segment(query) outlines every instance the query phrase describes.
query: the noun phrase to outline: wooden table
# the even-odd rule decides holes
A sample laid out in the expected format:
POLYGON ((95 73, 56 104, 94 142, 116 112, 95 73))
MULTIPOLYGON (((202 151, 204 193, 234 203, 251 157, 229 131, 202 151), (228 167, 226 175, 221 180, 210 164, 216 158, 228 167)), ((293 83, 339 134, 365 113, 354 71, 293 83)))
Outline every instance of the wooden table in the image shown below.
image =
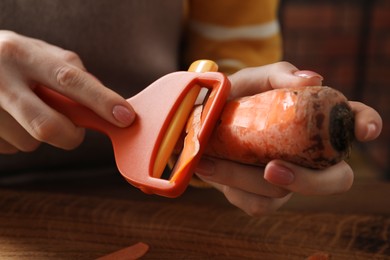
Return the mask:
POLYGON ((325 197, 306 197, 296 196, 284 207, 275 213, 261 218, 251 218, 228 203, 218 191, 210 190, 188 189, 184 195, 177 199, 168 199, 143 194, 130 186, 118 176, 107 176, 103 175, 92 179, 81 179, 77 183, 73 181, 49 182, 26 186, 4 187, 0 189, 0 259, 93 259, 142 241, 151 247, 143 259, 304 259, 318 252, 325 252, 335 259, 390 259, 390 183, 362 180, 355 183, 351 191, 344 194, 325 197))

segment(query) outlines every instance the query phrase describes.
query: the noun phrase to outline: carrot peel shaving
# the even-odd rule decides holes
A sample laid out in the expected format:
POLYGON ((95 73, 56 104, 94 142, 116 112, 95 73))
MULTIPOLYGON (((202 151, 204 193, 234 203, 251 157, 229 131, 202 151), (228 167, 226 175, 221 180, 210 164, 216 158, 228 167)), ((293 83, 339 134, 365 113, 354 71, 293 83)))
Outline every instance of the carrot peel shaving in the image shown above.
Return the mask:
POLYGON ((138 243, 133 245, 119 250, 104 256, 97 258, 97 260, 133 260, 138 259, 145 255, 149 249, 149 245, 148 245, 144 243, 140 242, 138 243))

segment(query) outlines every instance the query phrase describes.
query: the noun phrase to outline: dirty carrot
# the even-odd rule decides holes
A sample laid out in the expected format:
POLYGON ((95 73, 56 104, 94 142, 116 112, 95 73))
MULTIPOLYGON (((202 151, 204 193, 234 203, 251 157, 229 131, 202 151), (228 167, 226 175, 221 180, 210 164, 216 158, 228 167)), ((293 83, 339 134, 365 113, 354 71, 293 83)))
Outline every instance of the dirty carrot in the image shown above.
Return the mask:
POLYGON ((329 87, 312 86, 314 87, 300 87, 270 90, 253 96, 239 98, 227 102, 218 124, 214 130, 205 152, 206 155, 230 160, 247 164, 264 165, 272 159, 281 159, 310 168, 321 169, 335 164, 347 157, 354 135, 354 115, 345 96, 340 92, 329 87))

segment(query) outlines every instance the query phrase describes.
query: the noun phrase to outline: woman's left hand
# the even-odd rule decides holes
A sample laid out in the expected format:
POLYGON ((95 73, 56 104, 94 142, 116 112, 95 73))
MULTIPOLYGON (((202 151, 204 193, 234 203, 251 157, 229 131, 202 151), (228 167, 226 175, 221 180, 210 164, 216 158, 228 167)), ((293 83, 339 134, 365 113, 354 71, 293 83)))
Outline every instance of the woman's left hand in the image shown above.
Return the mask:
MULTIPOLYGON (((276 210, 289 200, 293 192, 308 195, 327 195, 345 192, 350 189, 354 178, 353 171, 349 165, 343 161, 333 166, 323 170, 313 170, 279 160, 274 160, 268 163, 265 168, 246 165, 229 161, 207 157, 203 157, 195 171, 198 177, 210 184, 223 193, 229 202, 241 209, 251 216, 261 216, 272 212, 276 210)), ((230 76, 230 80, 232 84, 231 98, 252 95, 272 89, 299 86, 318 86, 322 84, 323 78, 317 73, 310 71, 301 71, 291 64, 286 62, 281 62, 259 67, 244 69, 230 76)), ((355 114, 355 135, 358 141, 368 141, 377 138, 382 128, 382 119, 374 109, 358 102, 350 102, 355 114)))

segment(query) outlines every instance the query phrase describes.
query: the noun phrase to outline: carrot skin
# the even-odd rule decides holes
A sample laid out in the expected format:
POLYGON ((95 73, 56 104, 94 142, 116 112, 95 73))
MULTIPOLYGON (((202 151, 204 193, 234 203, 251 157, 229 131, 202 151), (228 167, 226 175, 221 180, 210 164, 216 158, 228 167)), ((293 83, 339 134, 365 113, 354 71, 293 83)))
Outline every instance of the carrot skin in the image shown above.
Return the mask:
POLYGON ((219 123, 214 130, 206 149, 205 154, 209 156, 230 160, 246 164, 263 165, 274 159, 282 159, 303 166, 316 169, 326 168, 339 162, 348 155, 353 137, 353 113, 345 96, 334 88, 322 87, 306 87, 279 89, 272 90, 248 97, 243 97, 230 101, 226 104, 219 123))

